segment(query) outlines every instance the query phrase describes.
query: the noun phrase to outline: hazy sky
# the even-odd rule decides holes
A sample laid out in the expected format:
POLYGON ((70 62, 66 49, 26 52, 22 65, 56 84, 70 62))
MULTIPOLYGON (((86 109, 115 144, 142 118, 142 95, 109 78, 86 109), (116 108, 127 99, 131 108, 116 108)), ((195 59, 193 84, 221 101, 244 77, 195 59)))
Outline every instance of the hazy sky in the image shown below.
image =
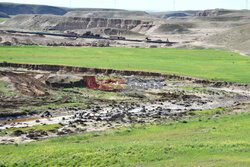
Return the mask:
POLYGON ((39 0, 41 1, 33 0, 0 0, 0 2, 12 2, 17 3, 38 4, 42 4, 56 6, 74 7, 83 8, 117 8, 121 9, 140 10, 159 10, 163 11, 176 10, 194 10, 201 9, 199 10, 208 9, 220 8, 233 9, 246 9, 246 1, 248 0, 39 0))

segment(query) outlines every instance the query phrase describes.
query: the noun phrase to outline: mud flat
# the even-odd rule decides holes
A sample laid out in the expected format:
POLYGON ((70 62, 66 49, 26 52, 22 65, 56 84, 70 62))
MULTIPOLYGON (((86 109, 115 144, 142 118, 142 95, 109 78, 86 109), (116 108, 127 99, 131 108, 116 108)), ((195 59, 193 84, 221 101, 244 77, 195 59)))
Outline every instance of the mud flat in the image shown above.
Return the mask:
POLYGON ((0 129, 1 131, 0 144, 22 143, 69 134, 86 133, 131 125, 139 123, 148 123, 167 122, 168 120, 177 119, 183 116, 190 112, 212 109, 235 107, 250 102, 250 88, 248 84, 241 84, 226 82, 218 82, 178 76, 173 77, 169 75, 164 76, 157 73, 114 71, 64 66, 28 65, 15 64, 6 64, 0 69, 1 92, 0 109, 1 107, 0 129), (86 85, 78 86, 72 83, 76 82, 83 80, 86 76, 94 76, 98 79, 106 80, 108 78, 115 78, 124 79, 123 89, 119 90, 98 90, 86 89, 86 85), (133 89, 127 89, 126 77, 135 81, 136 84, 147 84, 146 81, 160 81, 162 89, 143 89, 136 87, 133 89), (55 87, 48 85, 48 81, 52 81, 59 82, 63 82, 60 87, 55 87), (71 83, 72 86, 64 87, 65 83, 71 83))

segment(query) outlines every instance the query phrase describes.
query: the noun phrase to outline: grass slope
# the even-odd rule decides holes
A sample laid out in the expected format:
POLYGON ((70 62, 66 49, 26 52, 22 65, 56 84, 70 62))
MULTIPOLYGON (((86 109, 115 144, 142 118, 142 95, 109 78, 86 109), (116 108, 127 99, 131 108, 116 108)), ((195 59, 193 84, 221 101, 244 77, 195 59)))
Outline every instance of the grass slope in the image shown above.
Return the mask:
POLYGON ((24 47, 0 47, 0 61, 24 63, 49 64, 53 64, 70 65, 88 67, 107 68, 127 70, 139 70, 159 72, 183 75, 217 80, 221 80, 250 83, 250 59, 235 53, 223 51, 209 50, 197 50, 175 49, 157 48, 159 49, 149 48, 75 48, 71 47, 67 48, 55 47, 47 47, 28 46, 24 47))
POLYGON ((5 145, 0 146, 0 166, 250 166, 250 137, 249 133, 250 129, 250 112, 238 114, 226 115, 220 117, 211 119, 211 115, 196 117, 189 120, 176 122, 160 125, 138 125, 133 128, 125 128, 121 130, 116 130, 110 131, 100 134, 90 134, 82 136, 66 137, 47 140, 34 143, 30 143, 22 145, 5 145))
POLYGON ((0 23, 5 21, 9 19, 10 18, 0 18, 0 23))

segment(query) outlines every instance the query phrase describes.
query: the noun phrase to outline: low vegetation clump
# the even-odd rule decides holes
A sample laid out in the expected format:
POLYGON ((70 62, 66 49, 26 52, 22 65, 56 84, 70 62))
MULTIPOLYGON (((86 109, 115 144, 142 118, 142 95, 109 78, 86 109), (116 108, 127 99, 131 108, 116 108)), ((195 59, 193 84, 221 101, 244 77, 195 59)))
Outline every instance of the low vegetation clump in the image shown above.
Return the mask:
POLYGON ((12 132, 20 130, 23 131, 28 131, 32 130, 45 131, 54 130, 59 128, 62 126, 59 124, 53 124, 49 125, 38 125, 30 127, 22 128, 11 128, 0 131, 0 133, 3 132, 1 133, 12 131, 12 132))

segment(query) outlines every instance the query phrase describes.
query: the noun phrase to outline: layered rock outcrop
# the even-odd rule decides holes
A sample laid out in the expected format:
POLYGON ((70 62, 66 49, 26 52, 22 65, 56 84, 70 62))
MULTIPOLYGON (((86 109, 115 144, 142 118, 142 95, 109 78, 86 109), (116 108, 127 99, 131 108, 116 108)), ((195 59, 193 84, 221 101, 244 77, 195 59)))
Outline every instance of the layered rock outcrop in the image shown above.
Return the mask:
POLYGON ((84 29, 99 28, 107 28, 105 27, 131 30, 137 27, 146 27, 150 28, 152 24, 153 23, 145 21, 139 20, 135 20, 117 19, 97 18, 93 18, 71 17, 59 16, 51 15, 19 15, 6 21, 4 25, 11 27, 27 29, 42 30, 57 30, 61 31, 70 30, 84 29))

